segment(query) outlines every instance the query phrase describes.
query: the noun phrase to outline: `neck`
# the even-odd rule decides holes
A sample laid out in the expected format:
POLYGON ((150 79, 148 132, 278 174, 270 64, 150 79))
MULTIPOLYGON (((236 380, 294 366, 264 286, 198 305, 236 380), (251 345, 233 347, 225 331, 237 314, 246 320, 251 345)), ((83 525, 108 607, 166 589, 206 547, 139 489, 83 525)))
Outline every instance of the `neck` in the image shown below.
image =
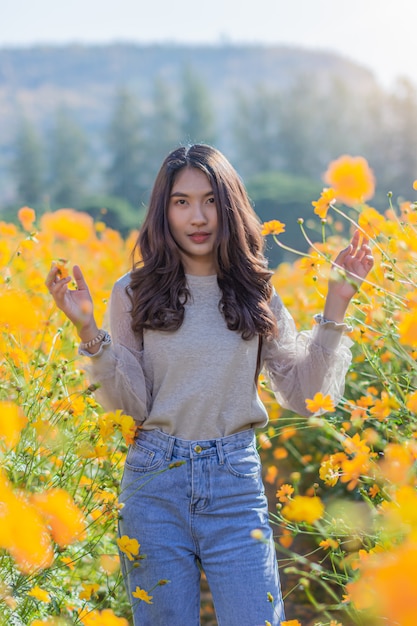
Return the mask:
POLYGON ((199 276, 208 276, 217 274, 215 265, 212 260, 208 261, 203 260, 202 258, 200 262, 196 261, 189 262, 191 261, 187 258, 183 258, 182 260, 185 274, 199 276))

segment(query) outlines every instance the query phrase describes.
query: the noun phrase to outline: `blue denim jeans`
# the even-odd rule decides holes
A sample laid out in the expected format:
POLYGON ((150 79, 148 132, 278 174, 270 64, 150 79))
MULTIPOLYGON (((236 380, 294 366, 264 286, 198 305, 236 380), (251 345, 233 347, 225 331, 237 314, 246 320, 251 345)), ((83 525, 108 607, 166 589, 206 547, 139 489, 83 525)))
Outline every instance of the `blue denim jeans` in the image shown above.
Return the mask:
POLYGON ((253 430, 247 430, 224 438, 205 441, 188 441, 169 436, 158 430, 140 432, 127 456, 119 500, 123 504, 118 533, 138 539, 141 559, 130 560, 121 552, 123 571, 132 606, 135 626, 197 626, 200 622, 200 567, 204 570, 212 595, 219 626, 265 626, 266 620, 275 626, 285 619, 272 531, 268 522, 268 509, 261 476, 261 467, 253 430), (153 596, 152 605, 131 595, 139 587, 153 596), (251 533, 256 529, 262 531, 262 539, 254 538, 251 533), (161 579, 171 581, 161 586, 156 585, 161 579))

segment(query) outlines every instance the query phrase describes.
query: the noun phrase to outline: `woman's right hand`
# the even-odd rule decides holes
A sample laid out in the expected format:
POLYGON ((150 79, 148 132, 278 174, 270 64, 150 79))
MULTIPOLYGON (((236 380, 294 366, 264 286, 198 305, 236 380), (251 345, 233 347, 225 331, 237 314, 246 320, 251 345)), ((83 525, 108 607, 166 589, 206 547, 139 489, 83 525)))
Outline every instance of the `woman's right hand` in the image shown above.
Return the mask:
POLYGON ((73 269, 73 276, 77 286, 75 290, 69 289, 69 285, 71 277, 60 278, 59 273, 59 269, 55 263, 53 263, 46 279, 45 284, 54 299, 56 304, 76 327, 79 335, 83 342, 87 342, 97 336, 98 332, 98 328, 94 318, 93 309, 93 302, 86 282, 79 266, 75 265, 73 269))

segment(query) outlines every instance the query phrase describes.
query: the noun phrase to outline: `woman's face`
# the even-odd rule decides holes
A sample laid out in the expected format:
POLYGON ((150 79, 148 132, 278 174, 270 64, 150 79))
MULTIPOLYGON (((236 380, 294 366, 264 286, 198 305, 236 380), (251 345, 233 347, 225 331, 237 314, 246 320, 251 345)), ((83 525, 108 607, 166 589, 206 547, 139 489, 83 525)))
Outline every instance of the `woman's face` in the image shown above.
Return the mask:
POLYGON ((173 185, 170 197, 167 216, 171 233, 179 248, 185 272, 189 274, 200 275, 208 275, 216 273, 214 246, 218 228, 217 210, 213 192, 209 179, 201 170, 191 167, 184 167, 178 174, 173 185))

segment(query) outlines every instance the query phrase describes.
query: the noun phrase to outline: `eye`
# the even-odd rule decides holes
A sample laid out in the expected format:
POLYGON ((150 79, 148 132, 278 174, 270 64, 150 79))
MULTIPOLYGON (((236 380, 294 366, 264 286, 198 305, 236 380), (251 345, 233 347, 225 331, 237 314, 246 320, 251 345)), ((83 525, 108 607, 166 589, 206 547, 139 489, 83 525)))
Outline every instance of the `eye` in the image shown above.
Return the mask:
POLYGON ((210 197, 209 197, 207 201, 207 203, 212 204, 216 203, 215 202, 215 200, 214 196, 210 197))

